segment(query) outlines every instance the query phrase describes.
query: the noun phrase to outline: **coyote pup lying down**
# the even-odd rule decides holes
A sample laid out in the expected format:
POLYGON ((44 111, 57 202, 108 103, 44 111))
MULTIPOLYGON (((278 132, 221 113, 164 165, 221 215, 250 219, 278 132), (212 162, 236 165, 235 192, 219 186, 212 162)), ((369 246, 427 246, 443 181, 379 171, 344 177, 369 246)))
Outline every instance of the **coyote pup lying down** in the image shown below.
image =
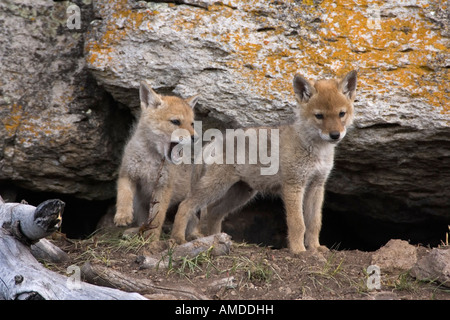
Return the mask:
POLYGON ((149 214, 150 203, 153 194, 154 208, 152 213, 157 213, 151 225, 156 227, 153 232, 158 240, 167 210, 170 205, 177 204, 184 199, 190 190, 191 182, 192 165, 176 165, 172 162, 177 162, 179 155, 172 151, 177 144, 196 139, 197 135, 193 128, 194 120, 194 114, 193 109, 198 100, 198 95, 185 99, 172 96, 161 96, 154 92, 145 82, 141 82, 140 89, 141 114, 132 136, 125 148, 119 172, 117 187, 116 213, 113 222, 118 226, 130 225, 133 221, 138 227, 147 221, 149 214), (189 133, 188 137, 171 134, 178 129, 186 129, 179 132, 189 133), (165 160, 162 167, 160 167, 164 158, 165 160))
MULTIPOLYGON (((293 124, 272 128, 250 128, 254 130, 267 130, 272 134, 279 134, 279 144, 268 146, 271 153, 279 152, 279 171, 272 175, 260 175, 262 163, 252 164, 214 164, 208 165, 198 183, 194 184, 188 196, 179 206, 171 236, 179 243, 185 242, 185 233, 188 220, 199 210, 208 206, 208 212, 201 220, 207 227, 206 233, 211 234, 220 232, 222 220, 231 212, 241 207, 259 192, 280 194, 285 206, 288 231, 288 245, 292 253, 299 253, 307 249, 316 249, 320 247, 319 238, 325 183, 333 166, 335 146, 346 136, 346 129, 353 121, 353 103, 356 93, 357 71, 351 71, 341 80, 330 79, 311 82, 298 75, 294 77, 293 86, 297 103, 298 118, 293 124)), ((244 150, 235 150, 235 154, 244 150)))

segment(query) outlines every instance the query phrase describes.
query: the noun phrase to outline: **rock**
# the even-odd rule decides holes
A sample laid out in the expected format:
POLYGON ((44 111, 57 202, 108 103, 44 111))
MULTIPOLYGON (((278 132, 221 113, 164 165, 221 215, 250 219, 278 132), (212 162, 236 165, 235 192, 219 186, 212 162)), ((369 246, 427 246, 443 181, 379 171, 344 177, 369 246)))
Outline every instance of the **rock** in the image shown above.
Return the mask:
POLYGON ((359 70, 355 125, 337 149, 335 166, 327 187, 326 209, 366 216, 388 222, 417 224, 436 218, 450 221, 450 119, 448 77, 450 62, 448 9, 443 2, 398 1, 388 0, 377 6, 346 1, 238 1, 192 0, 157 2, 126 0, 79 0, 67 2, 19 0, 0 2, 0 31, 2 42, 0 56, 0 181, 31 190, 68 194, 87 199, 108 199, 115 196, 116 172, 133 117, 139 115, 138 88, 141 79, 148 79, 158 92, 186 97, 199 92, 201 97, 197 113, 205 122, 204 129, 292 122, 295 103, 291 82, 296 71, 311 79, 340 76, 352 69, 359 70), (66 9, 72 2, 81 8, 81 29, 68 29, 66 9))
POLYGON ((227 277, 213 281, 212 283, 208 284, 208 289, 216 291, 223 288, 228 289, 232 289, 237 288, 237 281, 234 276, 229 276, 231 277, 227 277))
POLYGON ((201 93, 198 113, 212 125, 228 127, 283 123, 293 120, 294 97, 291 82, 296 71, 311 79, 344 74, 351 69, 359 69, 355 125, 338 148, 335 167, 327 188, 329 193, 337 196, 326 206, 335 211, 352 212, 387 221, 420 223, 432 216, 450 220, 450 144, 448 70, 450 59, 448 45, 449 25, 444 4, 434 3, 385 1, 381 6, 368 6, 346 1, 297 2, 237 1, 202 1, 201 7, 185 0, 184 4, 101 0, 94 3, 96 19, 92 24, 85 42, 86 61, 95 78, 119 101, 138 114, 137 88, 141 79, 147 78, 160 93, 171 92, 185 97, 195 93, 201 93))
POLYGON ((412 245, 410 245, 407 241, 394 239, 389 241, 386 245, 374 252, 372 256, 372 260, 371 264, 379 266, 382 272, 391 272, 401 270, 408 270, 412 268, 417 261, 417 249, 412 245))
POLYGON ((66 24, 66 9, 70 3, 65 2, 20 0, 22 1, 1 1, 0 6, 0 29, 2 44, 0 51, 0 179, 30 190, 69 194, 88 199, 108 199, 115 195, 115 178, 123 143, 127 136, 131 117, 126 109, 119 109, 117 104, 104 89, 98 86, 86 66, 83 51, 84 33, 89 23, 93 18, 92 6, 76 0, 81 8, 81 30, 70 30, 66 24))
POLYGON ((436 281, 447 287, 450 287, 450 248, 440 249, 442 248, 433 248, 430 252, 418 261, 414 266, 411 271, 411 275, 419 280, 430 281, 436 281))
POLYGON ((183 259, 189 259, 194 258, 201 254, 205 254, 215 256, 219 256, 228 254, 232 244, 230 236, 224 233, 219 233, 209 236, 199 238, 175 247, 172 246, 166 250, 152 255, 146 255, 138 256, 136 260, 140 269, 163 268, 169 269, 173 267, 181 264, 183 259))

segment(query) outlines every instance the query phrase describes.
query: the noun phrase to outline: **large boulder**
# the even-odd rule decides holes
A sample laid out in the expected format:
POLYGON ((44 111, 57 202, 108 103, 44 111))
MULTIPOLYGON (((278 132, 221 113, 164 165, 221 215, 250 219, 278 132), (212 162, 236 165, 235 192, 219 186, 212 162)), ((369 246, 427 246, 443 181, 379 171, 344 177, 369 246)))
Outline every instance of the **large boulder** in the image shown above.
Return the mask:
POLYGON ((353 1, 199 1, 193 0, 158 2, 113 1, 101 0, 94 3, 95 14, 98 19, 93 22, 85 43, 86 62, 97 80, 120 102, 129 106, 133 113, 138 114, 137 88, 141 79, 149 79, 155 89, 184 96, 201 93, 199 112, 215 125, 231 126, 270 125, 292 121, 294 98, 291 82, 296 71, 311 79, 341 75, 353 68, 359 71, 355 126, 338 148, 335 169, 328 184, 331 203, 326 204, 334 210, 356 212, 387 221, 402 222, 419 222, 432 216, 450 220, 450 121, 448 74, 450 65, 448 8, 441 2, 403 1, 385 1, 381 6, 359 5, 353 1))
POLYGON ((296 71, 311 79, 340 76, 355 68, 359 75, 354 127, 337 149, 336 164, 327 186, 326 208, 390 222, 420 223, 431 218, 450 221, 450 110, 448 82, 450 65, 448 8, 444 2, 430 2, 411 0, 381 2, 379 6, 348 1, 236 1, 192 0, 160 1, 111 0, 59 2, 48 0, 8 0, 0 2, 0 89, 0 189, 4 183, 36 191, 50 191, 87 199, 113 199, 117 168, 133 115, 139 114, 138 87, 141 79, 148 79, 158 92, 186 97, 196 93, 202 94, 197 113, 205 121, 203 128, 286 124, 294 118, 292 80, 296 71), (80 7, 81 29, 69 29, 67 7, 73 3, 80 7))
POLYGON ((84 57, 84 32, 93 18, 91 5, 85 5, 79 1, 82 11, 81 29, 69 29, 66 22, 68 2, 63 3, 46 0, 34 1, 30 0, 10 1, 0 2, 0 31, 1 35, 0 66, 0 182, 6 181, 8 187, 17 186, 31 190, 69 194, 86 199, 108 199, 115 195, 114 181, 122 147, 127 135, 131 117, 129 111, 118 109, 117 104, 103 88, 99 87, 87 68, 84 57), (128 118, 128 124, 123 120, 128 118))

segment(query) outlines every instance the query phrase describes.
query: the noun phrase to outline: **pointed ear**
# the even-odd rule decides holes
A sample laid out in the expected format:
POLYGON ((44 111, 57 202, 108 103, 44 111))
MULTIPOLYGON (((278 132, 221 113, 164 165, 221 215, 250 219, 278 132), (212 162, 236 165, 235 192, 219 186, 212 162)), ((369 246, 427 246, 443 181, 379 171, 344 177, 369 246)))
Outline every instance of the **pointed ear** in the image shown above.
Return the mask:
POLYGON ((349 99, 353 101, 354 100, 356 96, 357 76, 357 72, 354 70, 350 72, 339 82, 339 88, 345 96, 349 99))
POLYGON ((196 95, 195 95, 186 99, 185 100, 191 108, 194 108, 198 101, 200 97, 200 95, 198 94, 196 95))
POLYGON ((156 108, 162 104, 162 101, 158 94, 150 88, 150 86, 144 81, 143 80, 140 84, 140 92, 139 90, 141 106, 142 109, 149 108, 156 108))
POLYGON ((296 97, 296 98, 300 103, 304 103, 308 102, 311 97, 317 92, 310 82, 298 74, 296 74, 293 81, 293 86, 296 97))

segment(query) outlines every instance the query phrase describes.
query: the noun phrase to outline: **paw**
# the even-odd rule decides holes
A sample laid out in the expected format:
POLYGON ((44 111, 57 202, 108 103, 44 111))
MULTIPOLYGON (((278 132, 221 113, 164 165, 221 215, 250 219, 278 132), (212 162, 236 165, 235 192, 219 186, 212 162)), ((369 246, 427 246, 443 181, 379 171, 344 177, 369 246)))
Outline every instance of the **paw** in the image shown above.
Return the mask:
POLYGON ((306 249, 304 245, 302 244, 303 245, 290 246, 290 248, 289 249, 292 254, 300 254, 306 251, 306 249))
POLYGON ((171 238, 179 245, 186 243, 186 240, 184 236, 180 235, 172 235, 171 238))
POLYGON ((316 250, 321 253, 325 253, 329 252, 329 250, 326 246, 322 245, 318 245, 320 246, 313 248, 313 250, 316 250))
POLYGON ((167 250, 173 247, 174 244, 169 242, 171 241, 170 240, 168 241, 154 240, 156 241, 151 241, 149 245, 148 245, 146 249, 150 251, 151 254, 154 254, 159 253, 165 250, 167 250))
POLYGON ((325 253, 329 252, 329 249, 325 246, 321 245, 317 242, 314 244, 310 244, 306 246, 309 252, 310 251, 315 251, 321 253, 325 253))
POLYGON ((117 226, 126 226, 132 223, 133 219, 133 214, 131 213, 125 213, 122 211, 117 211, 114 217, 114 224, 117 226))
POLYGON ((198 232, 194 232, 190 234, 186 237, 187 241, 191 241, 204 237, 204 235, 198 232))
POLYGON ((133 227, 135 228, 130 228, 126 229, 123 233, 122 236, 124 239, 128 239, 132 238, 137 235, 139 234, 139 228, 137 227, 133 227))

